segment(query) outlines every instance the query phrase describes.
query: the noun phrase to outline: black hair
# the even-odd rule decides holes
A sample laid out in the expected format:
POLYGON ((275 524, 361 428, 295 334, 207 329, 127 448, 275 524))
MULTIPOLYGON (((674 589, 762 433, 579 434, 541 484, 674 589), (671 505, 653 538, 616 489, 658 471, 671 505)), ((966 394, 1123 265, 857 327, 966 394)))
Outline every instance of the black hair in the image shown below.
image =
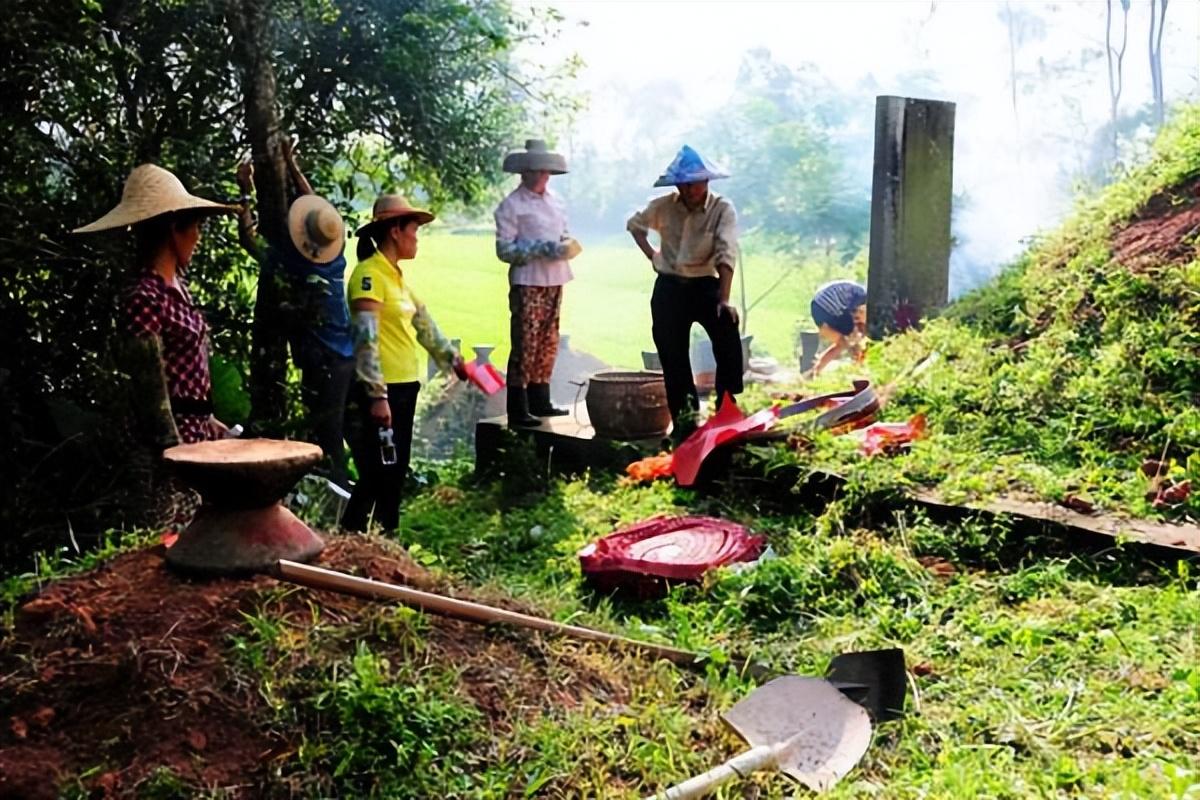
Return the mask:
POLYGON ((404 215, 370 226, 358 235, 356 250, 357 260, 362 261, 372 256, 378 249, 380 244, 392 228, 405 226, 410 222, 416 219, 416 215, 404 215))

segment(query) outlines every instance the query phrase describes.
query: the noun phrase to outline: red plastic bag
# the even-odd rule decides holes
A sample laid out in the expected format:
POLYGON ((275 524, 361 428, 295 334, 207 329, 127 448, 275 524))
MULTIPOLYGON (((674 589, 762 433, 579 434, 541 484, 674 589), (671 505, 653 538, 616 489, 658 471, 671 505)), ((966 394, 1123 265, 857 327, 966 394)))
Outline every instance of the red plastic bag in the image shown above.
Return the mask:
POLYGON ((487 363, 480 365, 473 362, 465 362, 463 366, 469 381, 482 391, 486 395, 493 395, 505 386, 505 381, 494 365, 487 363))
POLYGON ((860 450, 865 456, 872 456, 882 453, 891 455, 897 453, 906 445, 924 436, 926 431, 926 420, 924 414, 916 414, 906 423, 873 423, 863 430, 864 438, 860 450))
POLYGON ((651 482, 660 477, 670 477, 673 473, 673 458, 671 454, 665 453, 644 458, 630 464, 626 468, 627 475, 635 482, 651 482))

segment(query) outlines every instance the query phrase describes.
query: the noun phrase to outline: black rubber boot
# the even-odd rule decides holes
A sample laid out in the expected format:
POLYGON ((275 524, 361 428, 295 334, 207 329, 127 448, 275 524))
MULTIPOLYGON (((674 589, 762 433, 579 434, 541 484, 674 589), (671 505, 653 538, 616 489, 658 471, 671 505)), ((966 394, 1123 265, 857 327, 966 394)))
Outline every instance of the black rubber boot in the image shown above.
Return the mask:
POLYGON ((565 416, 570 412, 566 409, 558 408, 552 405, 550 397, 550 388, 548 384, 529 384, 528 389, 528 395, 529 411, 534 415, 542 417, 565 416))
POLYGON ((535 427, 541 425, 541 420, 537 417, 530 414, 528 397, 526 388, 509 385, 507 392, 507 414, 509 428, 517 426, 526 427, 535 427))

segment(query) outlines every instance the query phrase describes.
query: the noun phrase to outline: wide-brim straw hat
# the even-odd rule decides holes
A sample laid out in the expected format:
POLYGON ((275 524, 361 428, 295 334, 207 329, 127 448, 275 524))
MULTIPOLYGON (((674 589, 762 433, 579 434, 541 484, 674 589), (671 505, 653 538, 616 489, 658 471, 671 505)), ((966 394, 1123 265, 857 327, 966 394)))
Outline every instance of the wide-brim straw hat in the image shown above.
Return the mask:
POLYGON ((555 175, 567 173, 567 165, 565 159, 562 155, 548 150, 545 141, 538 139, 528 139, 525 143, 525 150, 510 153, 505 157, 502 167, 505 172, 518 174, 528 172, 546 171, 555 175))
POLYGON ((152 164, 144 164, 135 168, 126 179, 119 204, 96 221, 75 229, 72 233, 89 233, 130 226, 167 213, 186 211, 201 213, 236 213, 237 207, 204 199, 190 194, 176 176, 167 170, 152 164))
POLYGON ((345 225, 336 208, 324 198, 310 194, 301 196, 294 201, 288 211, 287 225, 291 240, 298 252, 311 262, 326 263, 333 260, 342 252, 345 241, 345 225))
POLYGON ((414 207, 400 194, 385 194, 378 197, 373 207, 372 220, 358 229, 355 235, 360 236, 372 231, 381 224, 398 218, 409 217, 414 218, 420 226, 435 220, 435 215, 426 210, 414 207))
POLYGON ((728 178, 729 174, 713 162, 704 160, 697 151, 685 144, 680 150, 673 161, 662 175, 654 182, 655 187, 675 186, 687 183, 728 178))

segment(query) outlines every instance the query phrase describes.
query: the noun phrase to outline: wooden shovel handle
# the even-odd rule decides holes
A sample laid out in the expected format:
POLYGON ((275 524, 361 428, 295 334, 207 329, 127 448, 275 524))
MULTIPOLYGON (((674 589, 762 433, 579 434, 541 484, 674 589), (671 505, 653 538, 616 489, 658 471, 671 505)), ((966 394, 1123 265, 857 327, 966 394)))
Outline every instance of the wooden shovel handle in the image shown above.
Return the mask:
POLYGON ((274 568, 277 577, 306 587, 343 593, 365 598, 395 600, 426 612, 483 624, 506 624, 584 640, 631 647, 681 665, 692 665, 700 658, 694 652, 637 640, 588 628, 571 625, 474 602, 452 598, 433 593, 350 575, 336 571, 280 559, 274 568))
POLYGON ((644 800, 693 800, 707 794, 726 781, 736 777, 745 777, 751 773, 773 765, 776 757, 776 746, 764 744, 743 752, 720 765, 671 787, 663 792, 649 796, 644 800))

